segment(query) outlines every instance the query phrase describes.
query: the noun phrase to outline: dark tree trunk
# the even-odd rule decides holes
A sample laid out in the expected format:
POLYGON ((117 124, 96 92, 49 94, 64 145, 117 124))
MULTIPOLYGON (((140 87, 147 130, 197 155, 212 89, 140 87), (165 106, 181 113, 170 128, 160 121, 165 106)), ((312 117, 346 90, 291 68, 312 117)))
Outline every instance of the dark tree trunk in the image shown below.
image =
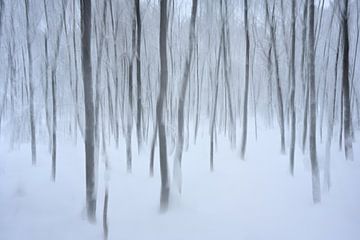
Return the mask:
POLYGON ((245 33, 246 44, 245 49, 246 53, 245 54, 246 58, 245 59, 245 90, 243 106, 243 122, 242 135, 241 154, 241 158, 244 159, 246 147, 247 135, 247 122, 248 116, 247 118, 248 106, 248 102, 249 82, 249 61, 250 43, 249 39, 248 18, 248 1, 244 0, 244 13, 245 33))
POLYGON ((138 145, 139 149, 141 148, 142 138, 141 128, 142 112, 142 97, 141 70, 141 23, 140 6, 140 2, 139 0, 135 0, 135 11, 137 27, 137 35, 136 52, 136 56, 137 84, 137 112, 136 125, 137 131, 138 145))
POLYGON ((351 117, 350 94, 349 71, 349 44, 348 21, 348 14, 349 16, 348 7, 348 0, 344 0, 344 9, 342 15, 343 40, 343 63, 342 86, 343 91, 344 121, 344 139, 345 155, 347 160, 353 160, 352 140, 351 129, 351 123, 352 119, 351 117))
POLYGON ((96 217, 96 202, 95 179, 95 171, 94 148, 94 131, 95 127, 94 114, 93 85, 92 76, 91 53, 91 0, 81 0, 81 28, 82 62, 82 66, 84 90, 85 114, 85 155, 86 167, 85 171, 86 175, 86 202, 87 216, 89 221, 94 222, 96 217))
POLYGON ((170 188, 168 172, 167 151, 166 134, 164 120, 164 104, 166 97, 166 93, 168 81, 167 53, 167 30, 168 26, 167 15, 167 0, 160 0, 160 34, 159 38, 160 60, 160 90, 157 102, 156 111, 158 129, 159 143, 160 168, 161 176, 161 186, 160 207, 161 211, 165 211, 168 209, 170 188))

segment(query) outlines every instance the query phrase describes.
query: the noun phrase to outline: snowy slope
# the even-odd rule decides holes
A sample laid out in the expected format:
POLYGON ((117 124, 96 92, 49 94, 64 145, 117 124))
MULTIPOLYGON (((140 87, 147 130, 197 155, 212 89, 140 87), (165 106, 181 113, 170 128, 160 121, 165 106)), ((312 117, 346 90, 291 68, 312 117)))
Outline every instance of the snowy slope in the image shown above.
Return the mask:
MULTIPOLYGON (((311 194, 311 178, 307 153, 296 152, 295 177, 290 177, 288 169, 288 156, 279 154, 280 150, 278 134, 273 130, 262 129, 257 142, 250 136, 245 162, 240 160, 238 152, 229 148, 227 140, 219 135, 217 151, 215 155, 215 170, 212 174, 209 170, 209 150, 207 132, 203 131, 196 145, 191 144, 183 159, 183 192, 181 197, 172 193, 170 211, 164 215, 158 212, 160 181, 157 156, 155 156, 155 176, 152 180, 148 175, 149 154, 147 149, 137 155, 137 148, 134 144, 134 166, 132 175, 126 174, 125 157, 125 144, 121 144, 119 149, 109 145, 109 159, 111 163, 109 211, 109 239, 155 239, 159 240, 206 239, 256 239, 357 240, 360 235, 360 176, 360 147, 358 142, 354 146, 355 162, 345 161, 343 152, 339 152, 336 145, 332 150, 332 187, 330 193, 323 193, 321 205, 313 205, 311 194)), ((22 239, 77 239, 102 239, 102 211, 104 195, 104 165, 101 159, 99 163, 97 224, 89 224, 85 219, 85 197, 84 150, 81 141, 76 146, 72 139, 62 139, 58 146, 58 171, 57 180, 54 184, 50 178, 51 159, 46 145, 39 145, 37 167, 31 167, 30 147, 26 144, 11 150, 6 139, 2 139, 0 150, 0 238, 5 240, 22 239)), ((319 144, 318 151, 320 166, 323 159, 324 146, 319 144)))

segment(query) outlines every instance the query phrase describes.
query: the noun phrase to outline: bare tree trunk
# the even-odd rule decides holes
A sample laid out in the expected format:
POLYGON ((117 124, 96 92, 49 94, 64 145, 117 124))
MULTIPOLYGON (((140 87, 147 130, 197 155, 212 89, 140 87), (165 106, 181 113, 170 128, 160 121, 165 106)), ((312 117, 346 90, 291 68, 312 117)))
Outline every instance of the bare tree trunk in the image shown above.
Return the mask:
MULTIPOLYGON (((215 79, 214 77, 215 85, 213 107, 212 113, 210 121, 210 171, 214 171, 214 141, 216 126, 216 115, 218 102, 219 82, 219 78, 221 54, 220 49, 221 51, 222 38, 220 38, 220 42, 218 51, 217 56, 217 64, 215 70, 215 79)), ((211 68, 210 70, 210 79, 212 79, 211 68)))
MULTIPOLYGON (((73 46, 74 62, 75 74, 75 109, 77 125, 78 125, 80 129, 80 133, 83 138, 84 139, 85 139, 85 135, 83 126, 81 125, 79 109, 79 105, 78 88, 79 77, 78 76, 79 72, 78 68, 78 64, 76 46, 76 33, 75 29, 76 27, 76 23, 75 19, 76 19, 75 5, 75 1, 77 1, 78 0, 73 0, 73 20, 72 24, 73 28, 72 36, 73 46)), ((77 132, 76 135, 77 137, 77 132)))
POLYGON ((31 141, 32 163, 34 166, 36 163, 36 131, 35 127, 34 106, 34 86, 32 72, 33 74, 33 63, 31 46, 30 39, 30 30, 29 9, 29 0, 24 0, 25 5, 26 21, 26 39, 27 45, 28 65, 29 65, 28 70, 29 91, 30 101, 29 113, 30 115, 30 121, 31 141))
POLYGON ((115 82, 115 107, 114 105, 115 111, 115 139, 116 145, 118 148, 119 140, 119 116, 119 90, 120 92, 119 86, 118 65, 117 41, 117 37, 119 21, 118 18, 114 19, 114 10, 112 5, 112 1, 110 0, 109 3, 111 21, 112 35, 113 44, 114 58, 114 67, 113 67, 115 82))
POLYGON ((104 110, 105 112, 103 105, 101 105, 102 119, 102 149, 103 157, 105 168, 105 174, 104 172, 105 178, 104 180, 105 184, 104 202, 103 209, 103 227, 104 239, 107 240, 108 238, 108 211, 109 190, 109 177, 110 179, 109 161, 106 148, 105 139, 105 125, 104 110))
POLYGON ((100 141, 100 107, 101 95, 100 91, 102 87, 101 84, 102 68, 102 64, 104 45, 105 38, 106 32, 106 19, 107 1, 104 1, 103 7, 101 12, 102 16, 101 20, 99 22, 95 22, 95 29, 97 53, 96 69, 95 84, 95 105, 94 103, 95 119, 94 139, 95 147, 95 166, 97 166, 99 157, 100 141))
MULTIPOLYGON (((226 113, 228 108, 229 112, 229 122, 230 126, 229 135, 232 148, 235 147, 236 137, 236 126, 234 114, 233 110, 231 93, 230 82, 230 68, 231 64, 229 60, 231 60, 230 49, 229 35, 228 12, 228 1, 224 1, 220 0, 220 7, 222 22, 222 40, 223 64, 224 69, 225 89, 224 107, 226 113), (224 4, 224 12, 222 9, 224 4)), ((225 133, 226 131, 227 123, 226 118, 227 120, 227 114, 225 114, 225 133)))
POLYGON ((137 114, 136 125, 137 129, 138 147, 140 150, 142 142, 141 123, 143 113, 142 112, 142 97, 141 70, 141 28, 142 22, 141 24, 140 6, 140 2, 139 0, 135 0, 135 11, 137 27, 136 59, 137 73, 137 114))
MULTIPOLYGON (((56 165, 57 143, 57 109, 56 102, 57 98, 56 93, 56 83, 57 85, 56 78, 57 64, 60 48, 60 41, 63 28, 63 26, 67 23, 63 22, 65 21, 65 17, 64 15, 61 21, 60 20, 60 25, 57 33, 56 34, 57 37, 56 40, 54 61, 52 65, 51 75, 52 81, 51 80, 52 102, 52 116, 53 114, 52 123, 52 180, 55 181, 56 177, 56 165)), ((64 2, 62 2, 64 10, 62 14, 65 14, 65 9, 64 2)))
MULTIPOLYGON (((306 90, 305 97, 304 115, 303 122, 303 133, 302 149, 303 153, 305 153, 307 136, 308 130, 308 126, 309 114, 308 116, 309 108, 309 98, 310 92, 308 76, 306 78, 306 85, 305 92, 306 90)), ((309 71, 307 70, 306 70, 307 72, 309 71)), ((305 74, 308 75, 310 74, 305 74)))
POLYGON ((276 87, 277 91, 278 109, 278 113, 279 123, 281 135, 281 152, 285 154, 285 135, 284 118, 284 114, 283 99, 280 80, 279 66, 277 49, 275 31, 274 10, 272 13, 271 20, 270 18, 268 2, 268 0, 265 0, 267 21, 270 25, 270 33, 273 52, 275 64, 275 69, 276 87))
POLYGON ((303 96, 305 104, 304 107, 303 125, 302 144, 302 149, 303 153, 305 152, 306 140, 307 135, 308 117, 309 96, 308 85, 309 84, 308 79, 308 69, 306 63, 305 65, 305 60, 308 56, 308 52, 306 44, 307 40, 307 35, 306 30, 307 32, 308 6, 308 0, 305 0, 304 7, 303 6, 302 28, 302 42, 301 63, 301 72, 303 96))
POLYGON ((86 168, 86 201, 87 217, 90 222, 94 222, 96 217, 96 202, 95 179, 94 138, 94 131, 95 127, 94 116, 93 84, 92 77, 91 52, 91 5, 91 1, 83 0, 81 2, 81 31, 82 53, 82 65, 83 77, 84 91, 85 113, 85 146, 86 168))
POLYGON ((49 81, 49 55, 48 44, 48 40, 49 32, 48 34, 49 29, 48 20, 47 5, 47 1, 45 0, 43 2, 44 5, 44 9, 47 32, 44 34, 45 60, 45 83, 44 90, 45 108, 46 122, 49 138, 49 152, 51 151, 52 145, 51 128, 49 108, 48 98, 49 86, 48 87, 49 81))
POLYGON ((271 58, 272 54, 272 45, 270 42, 269 47, 269 48, 267 52, 267 65, 268 83, 268 99, 269 97, 268 106, 268 115, 270 126, 272 126, 273 116, 273 105, 272 86, 273 86, 272 81, 272 62, 271 58))
POLYGON ((133 114, 133 63, 135 55, 136 33, 136 17, 132 15, 132 28, 131 47, 131 51, 129 59, 128 86, 128 104, 129 108, 127 114, 127 119, 126 140, 126 144, 127 164, 127 172, 131 174, 132 168, 132 140, 133 114))
MULTIPOLYGON (((358 49, 360 33, 359 18, 360 13, 359 12, 360 10, 359 5, 359 1, 356 1, 356 26, 356 30, 357 34, 356 35, 356 39, 355 50, 353 51, 355 54, 353 61, 352 68, 351 81, 350 86, 351 88, 350 93, 350 97, 351 109, 354 114, 355 112, 355 104, 358 101, 357 96, 356 90, 354 86, 355 71, 357 68, 355 67, 357 63, 358 49)), ((355 139, 355 134, 354 127, 352 121, 350 121, 351 127, 351 134, 354 141, 355 139)))
POLYGON ((192 56, 195 40, 195 28, 197 8, 197 0, 192 0, 192 6, 189 35, 188 50, 185 62, 185 66, 182 80, 180 89, 181 89, 178 101, 178 126, 177 143, 174 164, 174 182, 177 189, 181 194, 182 183, 182 179, 181 166, 182 156, 184 141, 184 107, 186 99, 186 93, 190 75, 190 69, 192 60, 192 56))
POLYGON ((291 133, 290 154, 290 171, 291 175, 294 175, 294 156, 295 150, 296 130, 296 121, 295 100, 295 86, 296 88, 295 81, 295 44, 296 28, 295 30, 296 20, 295 12, 296 6, 296 0, 292 0, 291 3, 291 44, 290 61, 291 91, 290 99, 291 119, 291 133))
POLYGON ((315 50, 314 27, 314 0, 309 0, 309 33, 308 31, 309 37, 309 68, 310 76, 309 80, 310 88, 310 138, 310 154, 312 174, 312 178, 313 198, 314 203, 318 203, 321 201, 320 182, 319 170, 317 158, 316 145, 316 110, 315 77, 315 50))
POLYGON ((352 119, 351 117, 350 94, 349 71, 349 44, 348 21, 349 14, 348 9, 348 0, 344 0, 344 9, 342 13, 342 17, 343 39, 343 47, 344 45, 343 54, 343 67, 342 82, 343 94, 344 116, 344 135, 345 157, 349 160, 353 160, 352 140, 351 131, 351 123, 352 119))
POLYGON ((242 135, 241 154, 241 158, 244 159, 245 155, 247 136, 247 122, 248 102, 249 82, 249 68, 250 44, 249 37, 248 16, 248 1, 244 0, 244 13, 245 33, 246 44, 245 49, 246 53, 244 54, 246 55, 245 60, 245 89, 243 107, 243 122, 242 135))
POLYGON ((168 25, 167 16, 167 0, 160 0, 160 34, 159 38, 160 60, 160 90, 157 102, 156 111, 158 129, 159 143, 160 168, 161 174, 161 186, 160 207, 161 211, 165 211, 168 209, 170 188, 168 172, 167 151, 166 135, 164 121, 164 102, 165 100, 168 81, 167 53, 167 29, 168 25))
POLYGON ((150 161, 149 169, 149 173, 150 177, 153 177, 154 173, 154 154, 156 142, 157 136, 158 126, 157 128, 157 123, 155 123, 154 131, 153 136, 151 143, 150 161))
POLYGON ((327 135, 327 139, 325 148, 325 155, 324 174, 324 189, 329 192, 331 185, 331 179, 330 164, 331 156, 330 151, 333 134, 335 119, 336 97, 337 91, 338 67, 339 53, 341 38, 341 32, 339 32, 338 37, 337 43, 337 47, 334 74, 335 77, 334 82, 334 87, 332 105, 330 105, 331 109, 329 108, 328 124, 327 135))

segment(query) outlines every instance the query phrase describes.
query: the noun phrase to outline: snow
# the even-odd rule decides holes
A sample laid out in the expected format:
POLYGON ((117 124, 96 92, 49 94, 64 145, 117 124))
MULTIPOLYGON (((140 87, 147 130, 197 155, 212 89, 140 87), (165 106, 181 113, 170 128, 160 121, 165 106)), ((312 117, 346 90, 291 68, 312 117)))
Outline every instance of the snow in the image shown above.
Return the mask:
MULTIPOLYGON (((196 145, 190 143, 188 151, 183 154, 183 179, 182 196, 172 192, 170 210, 166 213, 159 213, 160 178, 158 158, 156 149, 154 178, 150 178, 148 173, 149 159, 149 149, 145 149, 139 154, 133 137, 133 174, 126 174, 125 141, 121 142, 118 150, 112 145, 108 145, 110 166, 109 181, 109 239, 155 239, 159 240, 208 239, 296 239, 303 240, 360 239, 360 162, 358 158, 360 151, 359 143, 354 142, 354 161, 345 161, 344 152, 339 152, 337 144, 333 144, 331 155, 332 186, 329 193, 323 192, 321 204, 316 205, 312 204, 311 187, 311 175, 309 166, 308 153, 302 154, 297 146, 295 158, 295 177, 289 175, 288 155, 280 155, 279 135, 277 130, 260 129, 257 143, 250 131, 245 161, 240 160, 239 153, 229 147, 229 141, 219 134, 217 150, 214 157, 214 173, 209 172, 209 142, 207 128, 202 129, 196 145)), ((46 143, 38 145, 38 162, 36 167, 31 166, 30 145, 25 143, 11 150, 7 138, 2 137, 0 149, 0 239, 8 240, 19 239, 75 239, 80 240, 102 239, 102 213, 105 181, 104 164, 101 157, 99 165, 97 215, 97 221, 94 225, 87 222, 85 216, 85 197, 84 148, 82 143, 74 144, 74 139, 62 137, 58 145, 58 161, 56 183, 51 182, 51 157, 46 143)), ((324 144, 318 144, 319 166, 323 167, 325 152, 324 144)), ((172 167, 173 153, 168 164, 172 167)))

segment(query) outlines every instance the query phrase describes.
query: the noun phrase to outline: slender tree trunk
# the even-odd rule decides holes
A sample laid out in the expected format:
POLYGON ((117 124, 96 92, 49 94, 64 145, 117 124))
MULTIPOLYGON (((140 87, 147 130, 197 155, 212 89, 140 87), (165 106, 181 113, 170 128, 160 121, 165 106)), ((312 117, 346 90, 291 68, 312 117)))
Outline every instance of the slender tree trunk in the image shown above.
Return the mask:
POLYGON ((29 9, 29 0, 24 0, 25 5, 26 21, 26 41, 27 45, 28 65, 29 65, 28 70, 29 91, 30 101, 29 111, 30 121, 31 141, 32 163, 34 165, 36 165, 36 135, 34 111, 34 86, 32 72, 33 74, 33 65, 32 52, 30 40, 30 30, 29 9))
POLYGON ((115 82, 115 107, 114 105, 115 111, 115 139, 116 145, 118 148, 119 142, 119 130, 120 132, 119 125, 119 117, 120 119, 119 112, 119 101, 120 103, 119 94, 119 90, 120 92, 119 86, 118 65, 118 57, 117 42, 118 24, 119 18, 114 19, 114 10, 112 5, 112 1, 110 0, 109 3, 111 21, 112 35, 113 44, 114 58, 114 69, 113 67, 115 82))
POLYGON ((321 200, 320 183, 319 168, 317 159, 316 144, 316 110, 315 77, 315 50, 314 27, 314 14, 315 16, 314 7, 314 0, 309 0, 309 33, 308 31, 309 37, 309 68, 310 76, 309 80, 310 88, 310 136, 309 134, 310 140, 309 139, 310 147, 310 154, 312 174, 312 178, 313 198, 314 203, 319 203, 321 200))
POLYGON ((302 149, 303 153, 305 152, 306 140, 307 135, 308 117, 309 96, 308 85, 309 84, 308 79, 308 68, 304 61, 308 58, 307 39, 307 34, 308 4, 308 0, 305 0, 304 7, 303 6, 302 29, 302 41, 301 62, 301 73, 303 93, 303 98, 305 103, 304 108, 303 124, 302 145, 302 149))
POLYGON ((167 0, 160 0, 160 34, 159 38, 160 60, 160 90, 157 102, 156 109, 157 123, 158 127, 159 145, 160 166, 161 178, 161 186, 160 207, 161 211, 165 211, 168 209, 170 188, 168 171, 167 152, 166 134, 164 120, 164 104, 165 100, 168 81, 167 53, 167 30, 168 26, 167 13, 167 0))
POLYGON ((73 48, 74 59, 75 77, 75 106, 76 118, 77 124, 80 129, 80 133, 84 140, 85 138, 85 136, 84 129, 81 123, 79 109, 79 101, 78 90, 79 78, 78 62, 76 43, 76 30, 75 32, 76 27, 76 23, 75 19, 76 19, 75 5, 75 1, 77 1, 78 0, 73 0, 73 20, 72 24, 73 24, 72 34, 73 48))
POLYGON ((178 106, 178 129, 176 150, 174 164, 174 182, 177 189, 181 194, 182 184, 182 179, 181 166, 182 156, 184 141, 184 107, 186 99, 186 95, 187 87, 189 82, 190 74, 190 70, 192 59, 193 50, 195 41, 195 28, 197 8, 197 0, 192 0, 192 6, 189 35, 188 50, 185 62, 185 66, 182 80, 181 84, 180 91, 178 106))
POLYGON ((51 150, 52 146, 51 127, 50 119, 49 106, 48 100, 49 84, 49 54, 48 43, 49 29, 48 20, 47 5, 47 1, 45 0, 43 1, 44 7, 45 19, 46 23, 46 27, 47 31, 44 35, 44 41, 45 59, 44 64, 45 62, 45 85, 44 90, 45 110, 46 122, 49 138, 49 153, 51 150))
POLYGON ((135 0, 135 11, 137 27, 137 37, 136 50, 137 82, 137 117, 136 122, 137 132, 138 146, 139 150, 141 148, 142 140, 142 135, 141 131, 142 131, 141 125, 142 115, 142 97, 141 70, 141 23, 140 6, 140 2, 139 0, 135 0))
POLYGON ((136 33, 136 20, 135 13, 132 19, 132 27, 131 48, 131 52, 129 61, 128 84, 128 106, 129 106, 127 114, 127 119, 126 140, 126 144, 127 164, 127 172, 130 173, 132 172, 132 140, 133 116, 133 64, 135 55, 136 33))
POLYGON ((277 91, 278 109, 278 119, 280 128, 281 136, 281 152, 285 154, 285 133, 284 118, 284 114, 283 99, 281 86, 279 69, 279 65, 277 49, 276 40, 274 14, 274 10, 272 13, 271 20, 270 18, 268 2, 268 0, 265 0, 267 21, 270 25, 270 33, 273 52, 275 65, 275 69, 276 87, 277 91))
POLYGON ((267 65, 268 83, 268 99, 269 97, 268 106, 268 115, 270 126, 272 126, 273 118, 273 109, 272 105, 273 105, 272 86, 273 86, 272 81, 272 62, 271 58, 272 54, 272 45, 270 42, 269 47, 269 48, 267 52, 267 65))
POLYGON ((350 94, 349 69, 349 44, 348 21, 349 14, 348 9, 348 0, 344 0, 344 9, 342 15, 343 40, 343 67, 342 82, 343 94, 344 116, 344 135, 345 157, 349 160, 353 160, 352 140, 351 129, 351 123, 352 119, 351 117, 350 94))
POLYGON ((248 107, 249 77, 249 68, 250 44, 249 37, 248 16, 248 1, 244 0, 244 13, 245 33, 245 45, 246 43, 245 49, 246 53, 245 54, 245 89, 243 107, 243 122, 242 135, 241 154, 241 158, 244 159, 245 155, 247 136, 247 121, 248 117, 247 111, 248 113, 248 107))
POLYGON ((296 31, 295 33, 296 21, 295 13, 296 5, 296 0, 292 0, 291 3, 291 42, 290 63, 291 89, 290 98, 291 120, 291 133, 290 154, 290 171, 291 175, 294 175, 294 156, 295 150, 296 130, 296 121, 295 100, 295 86, 296 88, 295 79, 295 41, 296 31))
POLYGON ((325 149, 325 154, 324 175, 324 189, 329 192, 331 185, 331 173, 330 168, 331 156, 330 152, 334 126, 335 122, 335 111, 336 105, 337 83, 338 69, 339 51, 341 39, 341 33, 339 32, 338 36, 337 45, 335 68, 334 77, 335 75, 334 83, 334 87, 332 105, 330 105, 329 109, 328 124, 327 133, 327 137, 325 149))
POLYGON ((154 155, 156 142, 157 136, 158 126, 157 128, 157 123, 155 123, 154 131, 151 143, 150 161, 149 169, 149 173, 150 177, 153 177, 154 173, 154 155))
MULTIPOLYGON (((221 54, 220 49, 221 51, 221 43, 223 38, 220 38, 220 42, 218 51, 217 56, 217 63, 215 71, 215 79, 214 77, 215 85, 214 93, 213 108, 212 113, 210 121, 210 171, 214 171, 214 141, 216 126, 216 117, 218 101, 219 83, 219 74, 220 70, 221 54)), ((210 79, 212 79, 211 68, 210 70, 210 79)))
POLYGON ((85 114, 85 141, 86 179, 86 201, 87 217, 90 222, 94 222, 96 217, 96 202, 95 179, 94 138, 94 131, 95 127, 94 116, 93 84, 92 77, 91 50, 91 10, 91 1, 85 0, 81 0, 81 31, 82 53, 82 66, 84 90, 85 114))

